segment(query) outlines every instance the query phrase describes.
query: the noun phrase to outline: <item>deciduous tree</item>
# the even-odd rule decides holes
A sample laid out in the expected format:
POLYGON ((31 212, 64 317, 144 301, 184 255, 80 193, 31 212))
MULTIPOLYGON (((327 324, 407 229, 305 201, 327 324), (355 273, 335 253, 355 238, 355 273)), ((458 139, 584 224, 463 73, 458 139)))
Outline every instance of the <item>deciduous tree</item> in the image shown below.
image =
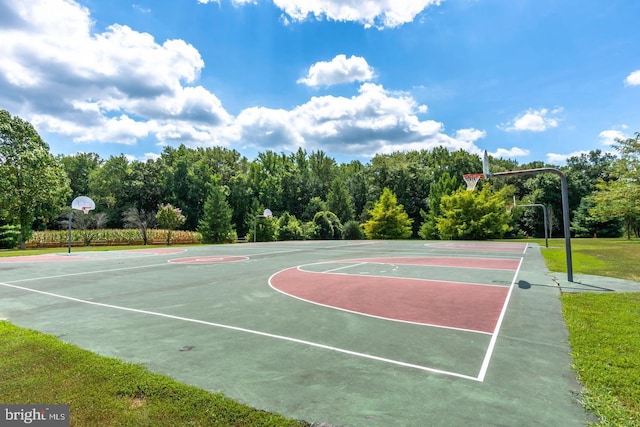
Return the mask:
POLYGON ((364 232, 367 238, 372 239, 404 239, 409 238, 412 234, 412 220, 409 218, 402 205, 398 204, 395 194, 388 188, 384 188, 382 194, 370 212, 370 218, 364 225, 364 232))
POLYGON ((38 212, 43 213, 53 218, 57 217, 71 193, 68 179, 64 170, 59 161, 49 151, 49 146, 41 138, 33 126, 28 122, 16 116, 12 117, 8 111, 0 109, 0 211, 4 211, 10 216, 9 220, 20 226, 20 247, 24 248, 26 239, 31 231, 31 227, 38 212))
POLYGON ((135 207, 131 207, 125 211, 123 218, 124 224, 126 228, 136 228, 140 233, 144 245, 148 245, 148 230, 156 225, 156 212, 152 211, 146 211, 135 207))
POLYGON ((173 206, 170 204, 161 204, 155 217, 159 226, 167 231, 167 246, 171 243, 172 232, 186 222, 186 217, 182 213, 181 209, 173 206))
POLYGON ((512 228, 509 224, 511 214, 505 210, 505 196, 506 186, 503 190, 494 193, 489 185, 485 185, 481 191, 469 191, 461 189, 450 195, 443 196, 441 200, 441 214, 437 219, 437 227, 441 238, 445 240, 459 239, 464 240, 481 240, 495 238, 501 238, 512 228))
POLYGON ((640 132, 636 132, 635 137, 622 140, 617 140, 615 146, 621 156, 620 160, 615 164, 612 174, 615 178, 608 181, 600 180, 596 186, 597 190, 592 196, 595 206, 588 212, 600 220, 606 220, 621 218, 625 222, 627 238, 631 238, 632 230, 639 231, 640 215, 640 132))

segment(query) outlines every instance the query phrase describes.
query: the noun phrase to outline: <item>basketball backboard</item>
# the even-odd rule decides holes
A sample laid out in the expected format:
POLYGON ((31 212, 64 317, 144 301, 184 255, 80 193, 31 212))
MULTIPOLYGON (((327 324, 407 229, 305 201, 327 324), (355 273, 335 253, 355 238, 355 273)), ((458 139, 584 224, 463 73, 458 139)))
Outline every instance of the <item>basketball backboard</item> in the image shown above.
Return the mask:
POLYGON ((491 175, 489 168, 489 165, 488 154, 486 150, 484 150, 483 159, 483 172, 485 179, 490 177, 491 175))
POLYGON ((95 209, 95 205, 94 201, 90 198, 86 196, 79 196, 73 200, 71 205, 72 209, 79 210, 83 211, 86 214, 91 210, 95 209))

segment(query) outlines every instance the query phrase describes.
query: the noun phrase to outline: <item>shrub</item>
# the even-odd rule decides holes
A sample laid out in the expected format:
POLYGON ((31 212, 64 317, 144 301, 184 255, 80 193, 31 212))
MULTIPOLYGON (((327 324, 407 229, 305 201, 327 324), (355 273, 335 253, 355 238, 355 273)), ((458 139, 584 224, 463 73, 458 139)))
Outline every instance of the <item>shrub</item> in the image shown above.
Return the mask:
POLYGON ((2 225, 0 228, 0 249, 11 249, 15 248, 19 241, 20 233, 19 226, 11 225, 2 225))
POLYGON ((361 240, 365 238, 364 233, 361 226, 359 222, 355 220, 350 220, 345 223, 344 228, 344 232, 343 237, 347 240, 361 240))

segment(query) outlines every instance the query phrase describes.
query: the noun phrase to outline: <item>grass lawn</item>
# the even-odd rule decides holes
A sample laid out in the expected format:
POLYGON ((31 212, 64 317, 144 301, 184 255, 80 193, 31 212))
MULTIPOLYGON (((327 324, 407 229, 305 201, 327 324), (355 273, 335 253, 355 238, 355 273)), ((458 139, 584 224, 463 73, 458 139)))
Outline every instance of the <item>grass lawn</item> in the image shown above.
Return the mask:
POLYGON ((5 321, 0 322, 0 402, 44 404, 51 403, 71 405, 71 426, 286 426, 308 425, 273 414, 253 409, 217 394, 176 382, 165 376, 148 372, 143 367, 100 356, 61 341, 54 337, 14 326, 5 321))
MULTIPOLYGON (((578 294, 566 294, 561 296, 564 317, 568 328, 575 371, 584 387, 581 396, 582 404, 599 418, 599 426, 640 426, 640 283, 638 293, 578 294)), ((606 276, 640 282, 640 244, 640 240, 608 239, 572 239, 573 273, 606 276)), ((542 252, 550 271, 566 272, 566 257, 564 239, 550 239, 548 250, 544 247, 544 240, 533 240, 543 246, 542 252)))
POLYGON ((640 293, 610 294, 566 294, 561 297, 564 315, 569 331, 574 367, 584 387, 581 397, 584 406, 598 417, 602 426, 640 426, 640 293))
MULTIPOLYGON (((585 274, 612 277, 640 282, 640 239, 631 239, 633 240, 604 238, 592 239, 574 239, 571 242, 573 266, 573 272, 585 274)), ((548 268, 552 271, 561 272, 567 272, 566 261, 565 240, 559 238, 549 239, 549 248, 544 247, 544 239, 527 239, 521 241, 538 243, 543 248, 542 252, 548 268)))
MULTIPOLYGON (((162 425, 229 426, 290 426, 307 424, 249 408, 222 396, 178 383, 164 376, 148 372, 144 368, 103 357, 61 342, 54 337, 15 327, 6 322, 0 322, 0 402, 35 403, 71 403, 72 425, 85 426, 119 425, 142 426, 162 425)), ((564 294, 561 299, 569 333, 575 370, 584 387, 581 397, 584 406, 600 419, 599 426, 640 426, 640 283, 638 293, 616 294, 564 294)), ((640 240, 606 239, 572 239, 573 272, 577 274, 603 275, 640 282, 640 240)), ((541 245, 548 268, 552 271, 566 272, 564 239, 550 239, 550 248, 544 248, 544 239, 526 239, 541 245)), ((7 256, 63 252, 58 248, 23 251, 0 251, 0 257, 7 256)), ((115 250, 115 247, 88 248, 88 250, 115 250)), ((74 247, 73 252, 86 249, 74 247)), ((119 249, 131 249, 135 247, 126 246, 119 249)))

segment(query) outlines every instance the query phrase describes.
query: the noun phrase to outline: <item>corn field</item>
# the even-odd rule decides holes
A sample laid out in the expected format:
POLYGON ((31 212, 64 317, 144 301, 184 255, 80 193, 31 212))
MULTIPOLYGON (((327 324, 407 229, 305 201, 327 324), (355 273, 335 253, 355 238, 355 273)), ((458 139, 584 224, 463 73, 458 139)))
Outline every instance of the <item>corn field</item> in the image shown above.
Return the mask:
MULTIPOLYGON (((133 245, 142 245, 143 241, 140 232, 136 229, 90 229, 86 230, 71 230, 71 242, 72 246, 100 246, 133 245)), ((68 230, 52 230, 48 231, 34 231, 31 239, 26 242, 26 247, 31 248, 62 247, 67 246, 69 237, 68 230)), ((171 230, 171 239, 170 244, 192 244, 201 243, 202 239, 200 233, 191 231, 175 230, 171 230)), ((147 230, 148 244, 157 244, 166 245, 168 230, 156 229, 147 230)))

